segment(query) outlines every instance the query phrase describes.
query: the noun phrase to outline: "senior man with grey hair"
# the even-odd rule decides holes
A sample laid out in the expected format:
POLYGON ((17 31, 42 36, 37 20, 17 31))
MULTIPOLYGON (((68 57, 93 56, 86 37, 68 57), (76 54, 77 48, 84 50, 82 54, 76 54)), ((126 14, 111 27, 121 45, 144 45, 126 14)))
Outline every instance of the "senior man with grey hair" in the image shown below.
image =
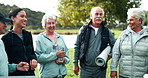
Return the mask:
POLYGON ((111 78, 117 78, 117 71, 118 61, 119 63, 119 78, 143 78, 143 75, 147 73, 148 73, 148 43, 147 45, 148 39, 148 30, 147 28, 142 26, 144 22, 144 19, 145 15, 144 11, 139 8, 130 8, 127 13, 128 17, 127 18, 127 22, 128 26, 127 29, 122 32, 119 37, 116 41, 114 46, 113 49, 112 59, 111 66, 111 72, 110 74, 111 78))
MULTIPOLYGON (((76 75, 78 75, 79 69, 79 67, 78 62, 80 61, 81 70, 80 74, 80 78, 106 78, 106 71, 107 65, 103 66, 98 66, 95 61, 95 60, 99 54, 100 55, 103 50, 108 46, 108 44, 112 47, 114 44, 115 40, 113 35, 109 29, 107 28, 103 22, 104 14, 104 10, 100 7, 93 7, 90 12, 90 16, 91 20, 88 24, 83 26, 80 28, 76 43, 75 43, 74 60, 74 66, 73 70, 76 75)), ((111 54, 108 54, 108 61, 111 57, 111 54)))

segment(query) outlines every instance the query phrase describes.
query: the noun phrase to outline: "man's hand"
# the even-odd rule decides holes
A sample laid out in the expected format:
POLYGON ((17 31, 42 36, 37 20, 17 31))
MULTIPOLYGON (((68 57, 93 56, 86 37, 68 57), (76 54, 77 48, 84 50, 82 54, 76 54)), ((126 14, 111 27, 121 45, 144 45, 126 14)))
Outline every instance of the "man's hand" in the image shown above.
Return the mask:
POLYGON ((33 70, 37 67, 37 63, 39 63, 34 59, 33 58, 30 62, 31 70, 33 70))
POLYGON ((106 60, 110 60, 112 58, 112 54, 108 54, 108 59, 106 60))
POLYGON ((63 57, 64 58, 60 58, 60 60, 59 60, 54 61, 58 64, 63 64, 65 62, 65 58, 63 57))
POLYGON ((76 75, 80 75, 78 74, 79 72, 79 66, 78 65, 74 65, 73 70, 73 71, 76 75))
POLYGON ((112 78, 118 78, 117 75, 117 71, 111 71, 110 76, 112 78))
POLYGON ((25 62, 19 62, 21 63, 17 64, 16 68, 17 66, 17 70, 22 71, 28 71, 29 67, 29 64, 25 62))

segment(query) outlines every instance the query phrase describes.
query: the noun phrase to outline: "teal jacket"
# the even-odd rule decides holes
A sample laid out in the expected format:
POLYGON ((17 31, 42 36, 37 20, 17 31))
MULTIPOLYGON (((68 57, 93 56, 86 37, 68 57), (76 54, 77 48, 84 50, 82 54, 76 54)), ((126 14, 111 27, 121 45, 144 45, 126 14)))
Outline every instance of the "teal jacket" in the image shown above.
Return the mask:
POLYGON ((56 44, 54 44, 50 38, 45 35, 47 34, 43 33, 40 33, 37 37, 36 41, 35 51, 37 58, 39 64, 40 64, 39 68, 40 66, 39 70, 41 78, 52 78, 58 76, 58 77, 64 75, 68 74, 67 73, 67 71, 65 65, 66 64, 68 64, 70 60, 68 56, 68 49, 63 39, 59 34, 55 33, 56 35, 56 44), (66 52, 66 56, 64 57, 66 60, 64 64, 58 64, 54 61, 59 59, 56 55, 56 51, 60 51, 59 50, 65 51, 66 52))
POLYGON ((5 51, 4 45, 1 39, 0 40, 0 76, 8 76, 8 73, 14 72, 16 69, 16 64, 8 64, 8 60, 7 55, 5 51))

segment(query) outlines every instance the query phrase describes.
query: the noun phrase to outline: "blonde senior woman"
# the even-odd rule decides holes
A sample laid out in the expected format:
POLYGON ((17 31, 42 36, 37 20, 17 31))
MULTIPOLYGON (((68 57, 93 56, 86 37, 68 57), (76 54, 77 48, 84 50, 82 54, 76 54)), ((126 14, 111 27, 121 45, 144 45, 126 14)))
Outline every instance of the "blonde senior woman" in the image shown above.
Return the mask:
POLYGON ((36 41, 36 45, 35 52, 37 56, 38 61, 40 65, 39 71, 41 76, 41 78, 64 78, 66 76, 67 72, 65 65, 66 64, 68 64, 70 60, 68 56, 68 49, 63 39, 59 34, 55 32, 56 26, 56 19, 54 17, 47 14, 45 14, 42 19, 42 25, 45 30, 45 32, 40 33, 37 37, 36 41))

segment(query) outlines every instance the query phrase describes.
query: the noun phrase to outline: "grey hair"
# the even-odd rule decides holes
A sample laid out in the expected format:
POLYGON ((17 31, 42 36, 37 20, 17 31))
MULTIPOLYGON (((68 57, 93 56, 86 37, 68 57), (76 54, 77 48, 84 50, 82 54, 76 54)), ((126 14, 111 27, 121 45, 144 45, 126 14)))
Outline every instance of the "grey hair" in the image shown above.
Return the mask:
POLYGON ((101 9, 103 13, 103 17, 104 15, 104 10, 100 7, 93 7, 90 12, 92 15, 93 11, 95 11, 97 9, 101 9))
POLYGON ((138 19, 142 19, 142 26, 144 23, 145 14, 144 10, 143 10, 139 8, 130 8, 129 10, 128 8, 127 16, 128 14, 128 18, 132 17, 132 16, 138 19))
POLYGON ((45 26, 49 19, 54 19, 56 23, 56 19, 54 15, 46 14, 42 17, 42 19, 41 24, 42 22, 42 27, 45 28, 45 26))

